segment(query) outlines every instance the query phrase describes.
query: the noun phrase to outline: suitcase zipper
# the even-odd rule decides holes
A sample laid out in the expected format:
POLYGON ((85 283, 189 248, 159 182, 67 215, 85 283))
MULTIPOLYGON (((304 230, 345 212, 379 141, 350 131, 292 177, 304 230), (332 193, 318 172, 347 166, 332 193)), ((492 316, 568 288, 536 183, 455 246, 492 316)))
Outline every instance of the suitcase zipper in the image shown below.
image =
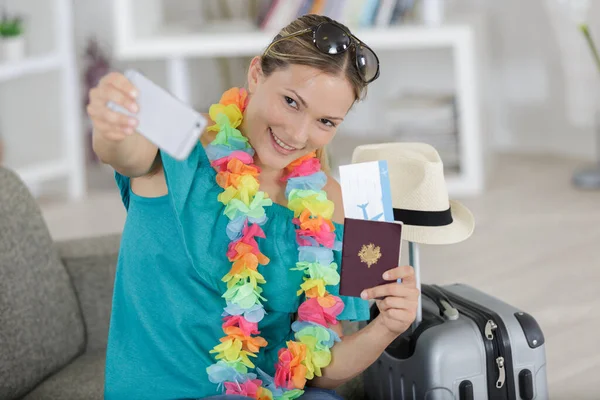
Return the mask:
POLYGON ((493 331, 497 329, 497 326, 493 320, 488 320, 485 327, 485 335, 488 340, 493 340, 494 338, 494 336, 493 331))
POLYGON ((484 345, 488 355, 490 352, 495 362, 490 372, 490 363, 488 363, 488 375, 491 379, 493 370, 496 369, 498 378, 493 386, 500 391, 507 382, 506 396, 502 395, 504 391, 495 393, 488 390, 490 398, 506 399, 515 400, 514 383, 506 379, 506 360, 505 347, 509 346, 503 340, 502 329, 500 329, 493 315, 481 306, 436 285, 432 285, 438 290, 441 291, 451 300, 454 305, 459 307, 459 311, 475 321, 481 330, 485 338, 484 345), (486 342, 491 344, 491 352, 487 351, 489 348, 486 342))
MULTIPOLYGON (((504 385, 506 378, 504 363, 504 357, 500 356, 496 358, 496 363, 498 367, 498 379, 496 383, 496 388, 500 389, 504 385)), ((498 327, 494 321, 490 319, 487 322, 485 326, 485 335, 489 341, 494 339, 494 332, 498 327)))
POLYGON ((488 400, 505 400, 501 393, 496 390, 490 389, 495 386, 496 382, 490 380, 495 374, 497 365, 493 360, 498 357, 497 352, 494 347, 494 341, 490 340, 486 340, 485 329, 488 319, 481 314, 479 310, 465 305, 460 301, 455 301, 454 296, 436 285, 422 285, 422 290, 423 294, 430 298, 438 297, 438 302, 440 297, 447 299, 458 309, 459 313, 474 321, 484 338, 483 343, 485 349, 486 359, 486 371, 488 379, 488 400))
POLYGON ((490 400, 505 400, 505 398, 501 392, 490 390, 491 387, 498 389, 498 381, 491 381, 497 372, 499 377, 498 362, 498 358, 500 357, 495 340, 491 339, 485 335, 485 327, 488 325, 487 318, 478 311, 471 308, 453 298, 454 304, 459 307, 459 312, 464 315, 473 320, 479 328, 484 338, 484 346, 486 349, 487 364, 488 386, 488 393, 490 400))
MULTIPOLYGON (((500 356, 496 358, 496 363, 498 367, 498 379, 496 383, 496 388, 501 389, 506 381, 506 376, 504 362, 504 357, 500 356)), ((491 319, 487 321, 485 328, 485 334, 488 340, 494 340, 494 332, 499 326, 491 319)), ((500 349, 503 347, 498 344, 498 348, 500 349)))
POLYGON ((497 388, 501 388, 504 384, 505 380, 505 375, 504 358, 499 356, 496 360, 498 367, 499 373, 499 377, 497 381, 496 386, 497 388))

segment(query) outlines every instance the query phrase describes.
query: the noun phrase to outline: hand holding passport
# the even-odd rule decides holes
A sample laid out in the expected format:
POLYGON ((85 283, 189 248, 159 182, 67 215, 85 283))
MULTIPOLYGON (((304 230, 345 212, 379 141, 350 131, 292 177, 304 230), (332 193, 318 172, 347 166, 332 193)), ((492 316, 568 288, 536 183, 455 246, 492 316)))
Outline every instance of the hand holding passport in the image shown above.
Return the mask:
POLYGON ((387 169, 387 163, 383 161, 370 162, 340 166, 340 178, 345 216, 341 268, 340 295, 347 296, 360 297, 363 290, 391 283, 383 278, 383 273, 398 266, 400 258, 402 231, 402 223, 393 221, 393 214, 387 169))
POLYGON ((360 297, 363 290, 390 283, 382 277, 385 272, 398 266, 400 252, 402 224, 345 218, 344 227, 344 238, 342 252, 342 269, 340 285, 340 294, 346 296, 360 297))

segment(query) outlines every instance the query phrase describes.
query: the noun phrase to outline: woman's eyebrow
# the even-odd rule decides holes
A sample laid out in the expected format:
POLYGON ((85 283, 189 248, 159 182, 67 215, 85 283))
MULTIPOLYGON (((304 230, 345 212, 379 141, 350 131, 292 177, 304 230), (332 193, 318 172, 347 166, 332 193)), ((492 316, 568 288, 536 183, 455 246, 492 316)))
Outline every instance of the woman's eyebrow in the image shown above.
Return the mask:
POLYGON ((288 88, 287 89, 287 90, 293 93, 299 100, 305 108, 308 108, 308 106, 306 102, 295 90, 288 88))
MULTIPOLYGON (((306 102, 295 90, 288 88, 286 89, 291 92, 295 95, 305 108, 308 108, 308 104, 306 102)), ((327 119, 343 121, 343 117, 325 116, 323 118, 327 119)))

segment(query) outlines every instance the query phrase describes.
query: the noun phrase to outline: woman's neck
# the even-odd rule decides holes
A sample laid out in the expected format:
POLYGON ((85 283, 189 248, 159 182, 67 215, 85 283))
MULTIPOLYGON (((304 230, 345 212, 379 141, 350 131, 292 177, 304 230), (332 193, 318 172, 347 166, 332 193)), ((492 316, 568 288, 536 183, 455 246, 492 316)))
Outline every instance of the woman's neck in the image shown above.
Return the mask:
POLYGON ((284 171, 281 169, 276 169, 263 165, 259 160, 255 160, 255 165, 259 167, 261 172, 258 178, 260 185, 260 189, 268 194, 268 195, 274 202, 284 206, 288 203, 285 197, 285 184, 281 181, 284 171))
POLYGON ((255 155, 255 162, 254 160, 255 165, 259 167, 260 171, 260 175, 259 180, 263 181, 272 182, 280 182, 280 178, 284 175, 284 169, 277 169, 264 165, 255 155))
MULTIPOLYGON (((283 175, 284 171, 281 169, 275 169, 271 167, 264 165, 255 152, 254 159, 254 164, 260 168, 260 180, 265 180, 269 182, 279 182, 279 180, 283 175)), ((243 118, 241 124, 238 129, 242 135, 248 138, 246 132, 248 128, 246 124, 246 118, 243 118)))

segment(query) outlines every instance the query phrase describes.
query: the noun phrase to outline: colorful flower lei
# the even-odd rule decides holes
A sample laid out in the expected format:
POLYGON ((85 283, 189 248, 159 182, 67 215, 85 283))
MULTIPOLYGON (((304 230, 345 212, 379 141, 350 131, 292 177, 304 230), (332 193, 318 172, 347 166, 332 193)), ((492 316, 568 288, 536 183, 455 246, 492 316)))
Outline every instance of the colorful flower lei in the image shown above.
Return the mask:
POLYGON ((331 348, 340 338, 327 324, 338 324, 337 317, 345 307, 341 299, 328 293, 326 286, 338 284, 340 279, 332 252, 340 249, 340 243, 335 240, 335 228, 331 221, 334 206, 323 189, 328 179, 314 153, 299 158, 286 167, 282 181, 286 182, 287 207, 295 213, 292 221, 296 226, 296 238, 299 250, 298 261, 292 269, 303 271, 305 276, 297 294, 306 296, 298 310, 298 320, 292 324, 295 340, 288 341, 285 348, 279 349, 274 378, 257 368, 255 373, 249 371, 256 366, 250 360, 268 343, 259 334, 258 326, 265 314, 261 285, 267 283, 257 267, 267 265, 270 260, 260 250, 255 238, 266 238, 261 227, 266 221, 265 207, 273 205, 267 194, 259 190, 259 168, 253 162, 254 150, 238 129, 249 99, 245 89, 233 88, 225 92, 218 103, 210 106, 209 115, 215 123, 207 129, 217 132, 216 138, 205 148, 211 164, 217 171, 216 182, 224 189, 218 196, 218 200, 225 205, 224 213, 229 219, 226 232, 230 240, 226 256, 232 264, 231 270, 221 279, 228 284, 223 297, 226 301, 222 328, 225 335, 210 352, 215 354, 216 362, 207 368, 209 380, 216 384, 228 394, 246 396, 257 399, 296 399, 302 395, 306 381, 322 374, 322 369, 331 363, 331 348))

